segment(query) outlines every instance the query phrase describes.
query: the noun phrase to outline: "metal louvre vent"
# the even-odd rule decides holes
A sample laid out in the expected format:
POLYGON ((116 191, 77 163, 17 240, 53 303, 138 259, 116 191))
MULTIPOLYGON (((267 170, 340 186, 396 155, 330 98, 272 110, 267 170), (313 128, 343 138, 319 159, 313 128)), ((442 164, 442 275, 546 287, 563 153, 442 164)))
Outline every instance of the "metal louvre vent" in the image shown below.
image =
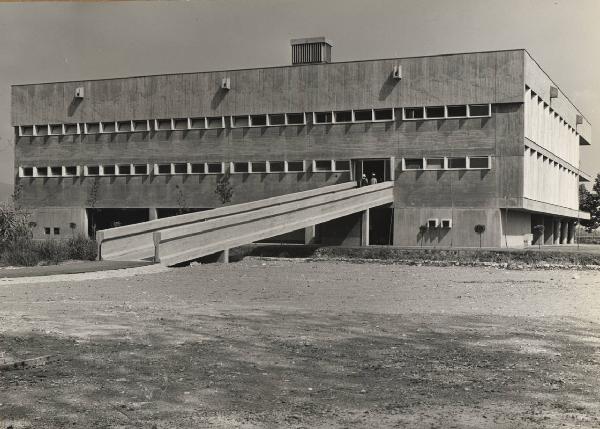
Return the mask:
POLYGON ((291 41, 292 49, 292 65, 300 64, 323 63, 329 63, 331 60, 331 45, 324 37, 317 37, 319 38, 301 39, 295 39, 291 41))

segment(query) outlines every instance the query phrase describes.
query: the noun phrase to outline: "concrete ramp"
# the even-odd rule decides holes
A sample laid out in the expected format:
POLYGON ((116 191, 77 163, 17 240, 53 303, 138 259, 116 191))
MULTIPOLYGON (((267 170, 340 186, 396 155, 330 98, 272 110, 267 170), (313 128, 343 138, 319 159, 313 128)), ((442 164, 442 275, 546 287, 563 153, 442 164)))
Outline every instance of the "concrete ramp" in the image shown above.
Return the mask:
POLYGON ((350 182, 282 196, 200 212, 160 219, 128 226, 99 231, 97 235, 102 259, 130 260, 135 259, 152 259, 165 265, 173 265, 219 252, 224 252, 225 258, 229 249, 331 220, 374 207, 391 203, 393 199, 393 182, 387 182, 356 189, 354 182, 350 182))

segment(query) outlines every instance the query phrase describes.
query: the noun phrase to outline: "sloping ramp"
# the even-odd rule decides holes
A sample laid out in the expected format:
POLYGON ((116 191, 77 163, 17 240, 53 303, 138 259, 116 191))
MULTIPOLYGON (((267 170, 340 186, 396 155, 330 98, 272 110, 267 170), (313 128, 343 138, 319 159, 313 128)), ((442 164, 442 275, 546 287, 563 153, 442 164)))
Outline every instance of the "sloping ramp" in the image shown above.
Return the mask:
POLYGON ((393 202, 393 183, 389 182, 358 188, 351 182, 282 196, 202 212, 183 215, 98 232, 102 259, 130 259, 151 258, 165 265, 172 265, 184 262, 260 240, 324 222, 393 202))

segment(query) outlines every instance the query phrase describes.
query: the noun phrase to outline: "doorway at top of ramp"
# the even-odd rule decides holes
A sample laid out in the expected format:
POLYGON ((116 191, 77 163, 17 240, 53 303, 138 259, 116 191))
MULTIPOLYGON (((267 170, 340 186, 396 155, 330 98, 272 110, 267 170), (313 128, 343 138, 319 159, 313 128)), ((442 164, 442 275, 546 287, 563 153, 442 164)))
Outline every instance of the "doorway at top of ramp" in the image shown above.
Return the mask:
POLYGON ((374 173, 378 183, 391 180, 392 179, 391 170, 391 159, 387 158, 381 158, 377 159, 358 159, 352 160, 354 176, 359 184, 364 173, 369 181, 374 173))

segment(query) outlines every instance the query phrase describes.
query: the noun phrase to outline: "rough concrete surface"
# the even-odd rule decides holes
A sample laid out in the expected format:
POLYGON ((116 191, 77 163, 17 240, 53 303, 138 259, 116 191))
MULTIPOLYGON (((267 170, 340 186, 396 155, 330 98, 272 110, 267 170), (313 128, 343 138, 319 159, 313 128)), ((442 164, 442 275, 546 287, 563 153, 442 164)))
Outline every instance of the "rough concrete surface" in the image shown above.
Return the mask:
POLYGON ((0 285, 0 363, 52 356, 43 366, 0 371, 0 428, 107 428, 137 428, 209 427, 224 428, 332 427, 493 428, 600 427, 600 274, 596 271, 543 270, 517 271, 468 267, 425 267, 348 263, 246 259, 238 263, 202 265, 124 278, 71 280, 49 283, 0 285))

